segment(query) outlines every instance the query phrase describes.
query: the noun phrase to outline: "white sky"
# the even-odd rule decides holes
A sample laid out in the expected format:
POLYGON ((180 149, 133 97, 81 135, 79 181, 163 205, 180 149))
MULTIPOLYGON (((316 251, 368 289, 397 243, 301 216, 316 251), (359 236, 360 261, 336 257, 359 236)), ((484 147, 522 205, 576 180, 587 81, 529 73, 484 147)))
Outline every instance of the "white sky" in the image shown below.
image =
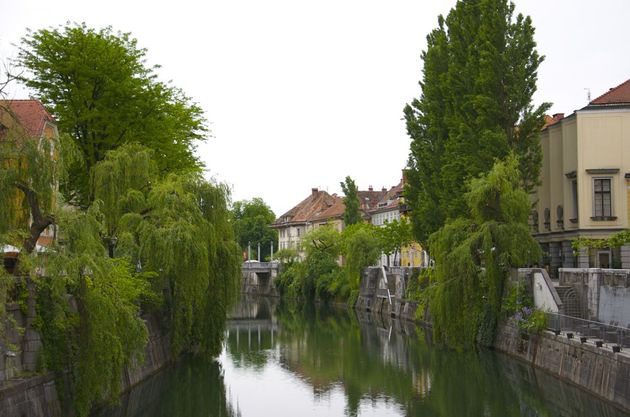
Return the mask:
MULTIPOLYGON (((37 29, 77 21, 98 28, 110 25, 116 30, 131 32, 148 51, 149 63, 163 65, 159 73, 163 80, 171 80, 204 108, 214 137, 198 149, 212 176, 233 186, 233 200, 262 197, 279 216, 309 194, 312 186, 340 193, 339 183, 347 174, 353 177, 361 189, 395 186, 407 159, 409 142, 402 119, 403 105, 420 94, 418 83, 421 77, 420 53, 426 46, 425 36, 436 26, 438 13, 447 14, 455 0, 310 0, 270 0, 176 1, 0 0, 0 61, 16 56, 16 45, 28 28, 37 29)), ((533 17, 539 52, 547 57, 539 71, 539 90, 535 97, 536 104, 546 101, 554 102, 551 112, 569 113, 587 104, 587 86, 594 98, 630 77, 627 28, 630 21, 630 0, 516 0, 517 10, 533 17)), ((24 98, 29 93, 17 87, 11 92, 12 98, 24 98)))

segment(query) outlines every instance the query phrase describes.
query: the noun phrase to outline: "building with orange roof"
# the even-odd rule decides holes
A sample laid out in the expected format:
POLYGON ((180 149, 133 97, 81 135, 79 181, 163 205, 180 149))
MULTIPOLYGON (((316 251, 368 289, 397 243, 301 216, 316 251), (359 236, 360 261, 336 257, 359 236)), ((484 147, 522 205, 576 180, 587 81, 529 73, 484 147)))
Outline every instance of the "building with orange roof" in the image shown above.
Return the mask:
MULTIPOLYGON (((345 226, 343 219, 345 209, 344 198, 316 188, 311 188, 311 194, 287 212, 279 217, 270 227, 278 230, 279 242, 279 249, 296 249, 303 256, 300 250, 300 242, 304 234, 316 227, 330 225, 341 232, 345 226)), ((386 190, 375 191, 370 186, 367 191, 358 191, 357 195, 360 201, 360 207, 364 220, 369 221, 371 212, 386 193, 386 190)))
POLYGON ((592 238, 604 238, 630 226, 630 79, 591 101, 588 105, 566 117, 561 113, 547 118, 541 134, 541 144, 543 152, 543 164, 541 172, 541 183, 533 197, 534 208, 530 220, 533 234, 543 248, 544 262, 554 276, 559 267, 617 267, 630 268, 630 246, 619 249, 584 250, 575 254, 571 245, 572 240, 579 237, 592 238))

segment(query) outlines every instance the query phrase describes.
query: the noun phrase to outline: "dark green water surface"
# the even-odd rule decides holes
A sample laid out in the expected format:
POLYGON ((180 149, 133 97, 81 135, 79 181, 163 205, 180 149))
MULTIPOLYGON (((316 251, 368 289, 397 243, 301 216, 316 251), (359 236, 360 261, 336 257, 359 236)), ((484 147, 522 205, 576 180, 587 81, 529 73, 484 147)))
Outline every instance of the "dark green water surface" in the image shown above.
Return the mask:
POLYGON ((254 299, 240 305, 229 322, 224 351, 216 360, 185 358, 141 384, 124 397, 120 406, 100 413, 98 417, 150 417, 267 416, 271 417, 294 416, 436 416, 451 417, 474 416, 563 416, 614 417, 627 415, 609 404, 574 387, 512 359, 492 352, 457 353, 432 346, 430 333, 405 322, 381 317, 335 309, 279 306, 269 299, 254 299))

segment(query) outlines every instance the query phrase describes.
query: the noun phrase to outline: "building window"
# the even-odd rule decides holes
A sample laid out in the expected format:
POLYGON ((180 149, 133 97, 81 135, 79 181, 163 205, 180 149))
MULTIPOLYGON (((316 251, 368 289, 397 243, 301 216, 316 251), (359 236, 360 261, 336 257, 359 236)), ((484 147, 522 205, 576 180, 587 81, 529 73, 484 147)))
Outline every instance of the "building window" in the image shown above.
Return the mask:
POLYGON ((550 224, 550 210, 549 208, 545 208, 543 213, 544 215, 544 229, 550 231, 551 229, 550 224))
POLYGON ((578 219, 578 212, 579 214, 578 207, 578 193, 577 180, 575 179, 571 181, 572 197, 572 204, 573 202, 572 209, 573 207, 572 214, 572 218, 569 220, 573 223, 577 223, 578 219))
POLYGON ((593 183, 594 188, 593 189, 593 220, 614 220, 612 214, 612 186, 611 188, 612 178, 594 178, 593 183))

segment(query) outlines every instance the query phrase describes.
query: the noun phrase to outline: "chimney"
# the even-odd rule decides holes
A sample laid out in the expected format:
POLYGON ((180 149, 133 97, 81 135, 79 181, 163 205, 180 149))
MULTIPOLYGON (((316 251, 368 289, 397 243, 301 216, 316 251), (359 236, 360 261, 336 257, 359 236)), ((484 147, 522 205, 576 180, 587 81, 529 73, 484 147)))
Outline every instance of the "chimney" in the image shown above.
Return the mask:
POLYGON ((384 192, 388 191, 386 190, 388 189, 384 186, 383 186, 381 191, 384 192))
POLYGON ((562 120, 564 117, 564 113, 555 113, 557 114, 553 114, 553 119, 556 121, 562 120))
POLYGON ((373 191, 373 189, 372 185, 369 185, 368 190, 369 191, 371 191, 369 192, 373 191))
POLYGON ((312 188, 311 191, 312 191, 312 195, 315 196, 318 192, 318 188, 312 188))

